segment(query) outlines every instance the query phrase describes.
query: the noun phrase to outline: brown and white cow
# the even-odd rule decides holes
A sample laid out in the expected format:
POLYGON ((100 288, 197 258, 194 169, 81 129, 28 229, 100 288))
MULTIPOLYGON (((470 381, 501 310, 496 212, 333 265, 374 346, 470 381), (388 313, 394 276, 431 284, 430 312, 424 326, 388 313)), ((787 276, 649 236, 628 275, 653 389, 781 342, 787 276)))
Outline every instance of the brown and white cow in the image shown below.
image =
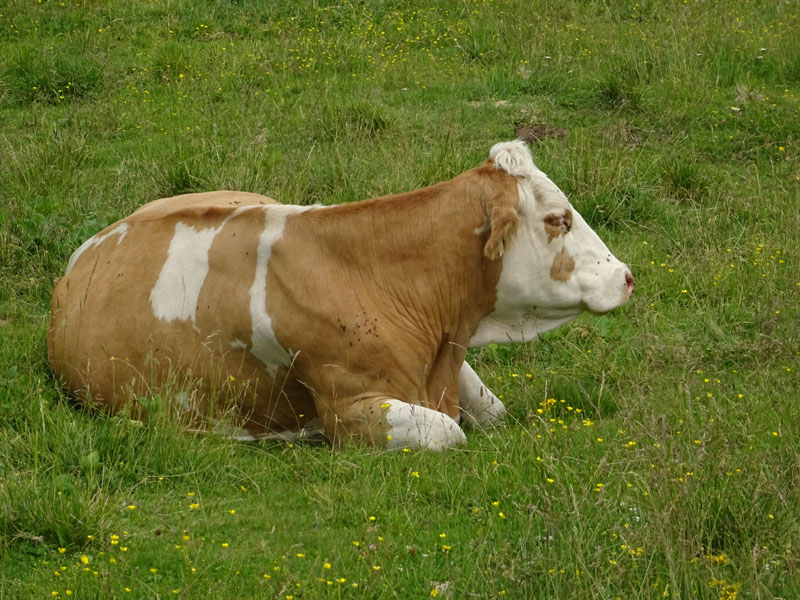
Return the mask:
POLYGON ((327 207, 282 205, 260 195, 226 191, 177 196, 151 202, 88 240, 72 254, 65 274, 54 287, 47 353, 54 372, 71 392, 89 403, 118 411, 143 396, 162 393, 187 413, 190 428, 202 423, 246 440, 267 437, 295 438, 323 434, 336 445, 345 439, 390 448, 409 447, 446 448, 465 441, 459 420, 481 425, 497 421, 506 410, 465 361, 467 348, 492 342, 529 341, 586 310, 600 314, 625 304, 634 290, 629 268, 616 259, 547 176, 535 166, 525 143, 517 141, 494 145, 486 162, 451 180, 408 193, 327 207))

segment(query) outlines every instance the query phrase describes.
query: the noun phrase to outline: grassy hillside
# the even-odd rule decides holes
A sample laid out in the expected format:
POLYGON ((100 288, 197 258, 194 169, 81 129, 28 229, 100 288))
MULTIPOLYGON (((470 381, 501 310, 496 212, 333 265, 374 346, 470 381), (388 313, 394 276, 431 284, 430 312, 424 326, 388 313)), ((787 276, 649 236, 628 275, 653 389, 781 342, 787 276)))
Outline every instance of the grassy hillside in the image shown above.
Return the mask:
POLYGON ((441 2, 73 1, 9 1, 0 10, 0 598, 530 598, 788 598, 800 596, 800 162, 800 7, 792 2, 725 1, 653 2, 454 0, 441 2), (533 343, 471 350, 471 362, 511 410, 503 428, 469 432, 467 447, 442 454, 346 449, 335 454, 322 445, 246 444, 182 434, 153 399, 149 426, 83 412, 67 400, 48 371, 44 343, 51 287, 79 242, 149 200, 183 192, 228 188, 263 193, 291 203, 337 203, 416 188, 453 176, 483 161, 492 144, 517 134, 530 136, 535 159, 637 278, 636 292, 627 307, 602 317, 583 317, 533 343))

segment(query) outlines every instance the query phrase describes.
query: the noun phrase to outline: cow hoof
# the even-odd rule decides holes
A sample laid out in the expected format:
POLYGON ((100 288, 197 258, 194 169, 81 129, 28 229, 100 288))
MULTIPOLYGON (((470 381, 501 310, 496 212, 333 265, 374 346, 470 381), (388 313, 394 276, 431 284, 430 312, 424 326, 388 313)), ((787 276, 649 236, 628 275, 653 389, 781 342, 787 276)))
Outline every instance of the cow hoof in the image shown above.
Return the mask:
POLYGON ((398 400, 388 400, 389 406, 385 409, 387 449, 413 448, 425 448, 435 450, 441 450, 466 443, 466 436, 457 423, 446 414, 420 406, 411 404, 398 400))

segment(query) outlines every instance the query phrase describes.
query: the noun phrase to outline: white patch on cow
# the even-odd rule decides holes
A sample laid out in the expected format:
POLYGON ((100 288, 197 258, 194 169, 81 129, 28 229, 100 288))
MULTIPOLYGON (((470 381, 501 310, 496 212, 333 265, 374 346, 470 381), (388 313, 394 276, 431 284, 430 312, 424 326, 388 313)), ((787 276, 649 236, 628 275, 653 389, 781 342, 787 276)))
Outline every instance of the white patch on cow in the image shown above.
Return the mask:
POLYGON ((581 311, 575 311, 567 316, 556 319, 545 319, 519 312, 512 307, 498 309, 480 321, 476 330, 469 341, 468 347, 477 347, 484 346, 490 343, 506 343, 510 342, 523 343, 532 341, 541 335, 560 326, 575 317, 581 311))
POLYGON ((150 294, 150 302, 155 316, 168 322, 175 320, 190 320, 195 323, 197 303, 209 269, 209 251, 216 235, 222 230, 229 220, 248 210, 259 208, 258 206, 243 206, 233 211, 219 226, 199 229, 179 221, 176 225, 168 250, 167 258, 162 267, 157 280, 150 294))
POLYGON ((631 294, 627 281, 631 276, 628 268, 614 257, 603 242, 581 217, 561 191, 533 162, 530 152, 523 141, 496 144, 489 153, 497 168, 518 176, 519 224, 516 234, 506 246, 502 259, 502 271, 496 287, 496 300, 494 310, 480 322, 469 342, 470 346, 481 346, 493 342, 527 342, 564 323, 586 310, 596 313, 606 312, 624 304, 631 294), (544 219, 549 214, 565 214, 569 209, 572 219, 570 230, 553 240, 546 234, 544 219), (572 269, 566 274, 559 272, 560 278, 552 277, 553 262, 558 254, 569 257, 572 269))
POLYGON ((198 229, 179 221, 175 227, 175 231, 169 246, 167 258, 163 265, 155 285, 150 294, 150 303, 156 317, 168 322, 175 320, 190 320, 195 323, 197 303, 204 282, 209 270, 208 253, 215 237, 223 227, 198 229))
POLYGON ((490 150, 489 157, 494 163, 497 169, 503 170, 512 175, 524 178, 531 178, 539 176, 546 176, 534 164, 530 151, 526 143, 520 140, 495 144, 490 150))
POLYGON ((410 448, 426 448, 434 450, 441 450, 461 444, 466 443, 466 436, 456 422, 446 414, 417 405, 413 405, 399 400, 391 399, 383 404, 385 412, 387 440, 387 448, 391 449, 410 448))
POLYGON ((247 344, 241 340, 238 339, 234 339, 230 344, 232 348, 237 349, 245 349, 247 348, 247 344))
POLYGON ((479 236, 489 231, 490 231, 491 227, 490 222, 489 224, 488 218, 481 227, 476 228, 473 232, 473 234, 479 236))
POLYGON ((569 249, 570 253, 574 254, 576 266, 572 276, 581 290, 582 300, 587 310, 597 314, 602 314, 625 304, 631 296, 633 288, 628 286, 628 278, 632 278, 629 267, 615 257, 600 238, 577 212, 573 217, 572 234, 576 233, 573 245, 569 249))
MULTIPOLYGON (((494 310, 480 321, 469 342, 469 347, 485 346, 490 343, 529 342, 567 322, 582 312, 582 307, 559 308, 562 298, 556 298, 550 301, 541 294, 536 298, 530 298, 526 291, 533 290, 539 292, 556 289, 554 283, 549 277, 550 259, 534 265, 535 257, 541 256, 543 252, 527 248, 520 252, 520 246, 524 247, 519 238, 535 235, 528 230, 524 213, 535 211, 535 201, 529 185, 524 185, 521 181, 518 185, 521 219, 521 226, 509 245, 510 251, 503 256, 503 268, 495 290, 497 295, 494 310)), ((540 177, 549 182, 545 175, 537 169, 537 180, 541 182, 540 177)))
POLYGON ((65 271, 65 275, 69 273, 72 269, 81 255, 88 249, 100 244, 111 236, 118 235, 117 246, 121 243, 128 231, 128 223, 122 223, 106 234, 93 236, 87 240, 77 249, 71 255, 65 271))
POLYGON ((459 403, 464 421, 474 426, 486 426, 498 423, 502 418, 506 410, 499 398, 486 387, 469 364, 465 361, 462 365, 459 376, 459 403))
POLYGON ((259 238, 255 276, 249 292, 252 329, 250 352, 254 355, 265 365, 273 377, 280 366, 288 367, 292 360, 292 354, 280 345, 276 338, 271 318, 266 309, 266 286, 269 261, 273 246, 282 236, 287 218, 315 207, 288 205, 270 205, 264 208, 266 222, 265 227, 259 238))

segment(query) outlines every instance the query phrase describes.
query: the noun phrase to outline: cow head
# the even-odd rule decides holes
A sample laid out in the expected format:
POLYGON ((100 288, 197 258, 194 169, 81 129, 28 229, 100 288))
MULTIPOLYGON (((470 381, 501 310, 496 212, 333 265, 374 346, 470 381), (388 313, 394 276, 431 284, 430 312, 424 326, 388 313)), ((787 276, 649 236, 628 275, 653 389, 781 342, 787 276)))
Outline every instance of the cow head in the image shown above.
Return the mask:
POLYGON ((490 198, 488 208, 491 232, 483 252, 488 258, 502 261, 502 269, 496 290, 497 296, 493 313, 482 319, 469 345, 482 345, 490 342, 527 341, 586 310, 599 315, 627 303, 635 283, 629 268, 615 257, 569 202, 563 193, 533 162, 530 152, 523 141, 496 144, 490 151, 490 160, 496 169, 505 171, 517 178, 516 194, 508 188, 490 198))

